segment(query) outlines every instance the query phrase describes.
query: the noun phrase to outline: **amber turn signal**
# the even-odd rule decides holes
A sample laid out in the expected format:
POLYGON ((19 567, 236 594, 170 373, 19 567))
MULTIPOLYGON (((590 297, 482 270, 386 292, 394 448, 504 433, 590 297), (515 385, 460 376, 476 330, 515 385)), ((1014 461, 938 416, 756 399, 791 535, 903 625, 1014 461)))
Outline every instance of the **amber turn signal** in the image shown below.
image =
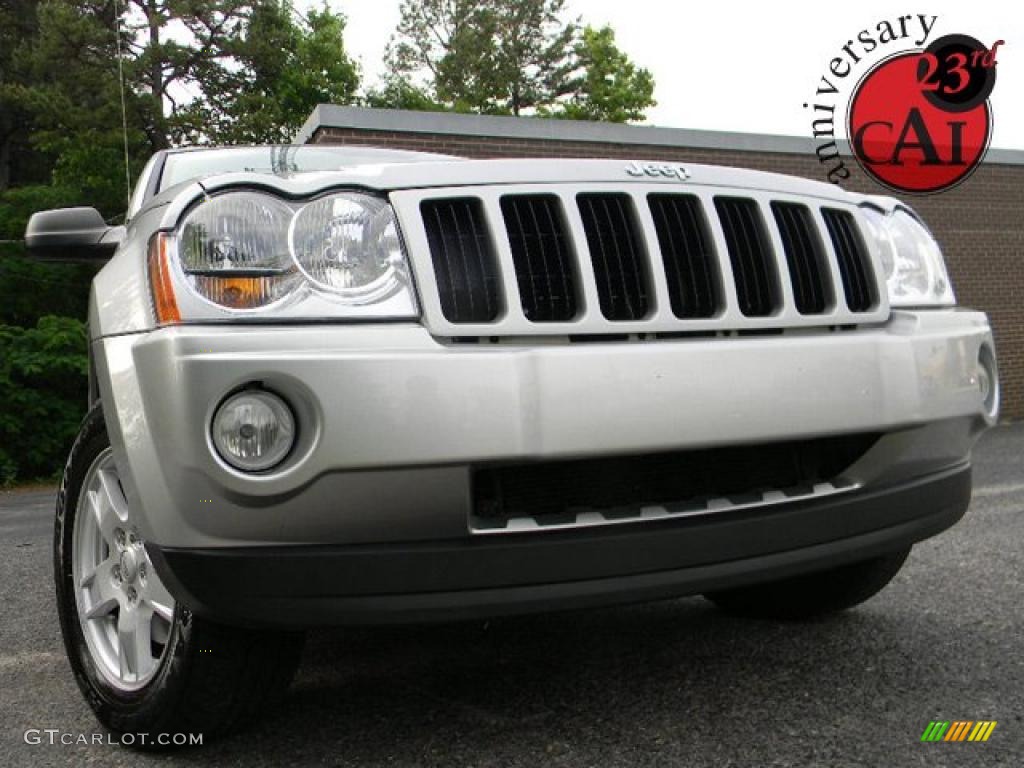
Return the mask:
POLYGON ((148 258, 148 270, 155 314, 158 324, 175 324, 180 323, 181 319, 175 296, 171 274, 168 253, 168 234, 158 231, 150 240, 148 258))

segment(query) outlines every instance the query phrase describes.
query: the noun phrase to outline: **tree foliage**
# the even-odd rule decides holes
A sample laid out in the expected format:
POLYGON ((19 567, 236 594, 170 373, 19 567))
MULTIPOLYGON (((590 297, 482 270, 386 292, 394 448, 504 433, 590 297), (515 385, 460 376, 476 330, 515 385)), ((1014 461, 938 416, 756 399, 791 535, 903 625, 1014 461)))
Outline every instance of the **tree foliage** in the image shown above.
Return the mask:
POLYGON ((0 401, 5 405, 0 412, 0 485, 6 485, 16 479, 37 479, 53 477, 63 465, 62 458, 75 435, 85 409, 87 380, 86 336, 83 322, 72 318, 45 316, 32 329, 0 324, 0 401))
POLYGON ((360 82, 359 67, 346 55, 344 43, 345 17, 327 10, 311 11, 305 19, 296 19, 289 3, 264 2, 254 8, 242 32, 229 41, 225 48, 239 67, 207 83, 207 98, 196 103, 197 124, 202 125, 208 138, 217 144, 289 142, 318 103, 346 104, 355 102, 360 82))
POLYGON ((70 187, 109 216, 124 209, 126 198, 122 114, 123 95, 130 171, 135 175, 153 151, 181 143, 252 143, 288 140, 319 102, 353 103, 359 86, 359 70, 343 49, 344 17, 325 8, 300 19, 283 0, 121 0, 9 0, 13 8, 0 10, 0 195, 10 186, 37 183, 70 187), (37 167, 24 167, 16 160, 22 148, 39 160, 37 167))
MULTIPOLYGON (((126 197, 121 124, 116 81, 101 74, 116 60, 116 39, 102 25, 113 22, 113 13, 101 5, 51 2, 17 2, 17 37, 0 45, 0 223, 0 239, 19 238, 24 222, 14 215, 33 199, 67 205, 86 198, 109 214, 123 211, 126 197), (16 198, 5 192, 12 187, 21 187, 16 198)), ((10 30, 0 12, 0 29, 10 30)))
MULTIPOLYGON (((92 265, 56 265, 36 263, 25 256, 19 244, 0 244, 0 487, 15 481, 52 478, 62 469, 65 454, 85 412, 87 396, 87 355, 84 319, 86 314, 89 284, 95 271, 92 265)), ((37 191, 47 187, 32 187, 37 191)))
POLYGON ((614 32, 610 26, 595 28, 586 26, 576 43, 574 51, 576 58, 577 69, 571 81, 571 98, 559 107, 556 116, 573 119, 623 122, 643 120, 645 109, 655 105, 653 76, 648 70, 638 67, 616 46, 614 32))
POLYGON ((21 89, 27 82, 28 73, 20 57, 23 41, 34 39, 39 31, 35 10, 36 2, 25 0, 6 0, 0 7, 0 191, 6 189, 14 179, 44 181, 51 160, 29 150, 28 137, 32 127, 32 116, 22 98, 21 89))
POLYGON ((577 25, 560 21, 565 0, 404 0, 395 39, 389 50, 388 59, 393 75, 412 80, 425 76, 435 100, 451 109, 484 113, 518 115, 550 106, 567 93, 572 66, 571 58, 577 25))
POLYGON ((403 0, 400 20, 387 55, 389 69, 384 87, 370 96, 371 105, 423 108, 424 103, 458 111, 503 115, 532 115, 621 122, 643 119, 644 110, 653 105, 654 80, 650 72, 635 65, 616 45, 612 28, 581 28, 577 21, 563 21, 565 0, 403 0))
POLYGON ((363 99, 367 107, 379 108, 401 109, 419 111, 449 111, 451 108, 435 100, 427 87, 413 83, 408 79, 393 72, 389 72, 377 87, 369 89, 363 99))
MULTIPOLYGON (((87 310, 89 284, 95 273, 95 266, 88 264, 50 264, 34 261, 25 256, 19 244, 0 244, 0 325, 11 325, 25 327, 34 327, 40 318, 49 314, 85 319, 87 310)), ((1 399, 0 407, 6 407, 1 399)))

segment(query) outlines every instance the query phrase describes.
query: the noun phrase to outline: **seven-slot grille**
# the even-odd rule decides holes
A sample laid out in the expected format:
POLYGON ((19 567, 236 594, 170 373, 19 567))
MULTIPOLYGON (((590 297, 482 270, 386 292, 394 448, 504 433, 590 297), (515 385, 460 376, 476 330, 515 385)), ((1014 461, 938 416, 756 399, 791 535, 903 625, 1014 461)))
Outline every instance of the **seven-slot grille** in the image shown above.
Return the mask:
MULTIPOLYGON (((412 213, 405 201, 417 206, 423 228, 420 234, 412 220, 414 255, 428 251, 435 283, 422 286, 428 319, 442 316, 452 336, 492 336, 545 333, 594 334, 653 331, 752 330, 791 326, 846 326, 883 320, 886 315, 869 253, 855 216, 848 210, 795 200, 776 200, 733 192, 598 191, 537 185, 523 188, 466 189, 397 193, 399 210, 412 213)), ((430 267, 417 259, 419 273, 430 267)))

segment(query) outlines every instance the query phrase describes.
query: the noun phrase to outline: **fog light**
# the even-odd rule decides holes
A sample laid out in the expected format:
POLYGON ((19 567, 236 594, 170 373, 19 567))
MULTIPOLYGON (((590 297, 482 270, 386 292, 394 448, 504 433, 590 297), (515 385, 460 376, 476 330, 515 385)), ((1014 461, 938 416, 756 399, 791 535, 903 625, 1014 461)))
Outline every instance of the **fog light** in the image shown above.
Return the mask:
POLYGON ((987 416, 993 420, 997 417, 1000 402, 1000 391, 997 366, 994 356, 990 347, 985 345, 980 348, 977 372, 977 379, 979 391, 987 416))
POLYGON ((980 365, 978 371, 978 385, 982 400, 987 405, 990 399, 992 391, 992 382, 990 373, 984 365, 980 365))
POLYGON ((215 413, 212 425, 212 438, 217 451, 226 462, 241 470, 255 472, 270 469, 282 461, 291 449, 295 436, 295 425, 291 410, 281 398, 269 392, 260 390, 247 390, 233 395, 223 402, 215 413))

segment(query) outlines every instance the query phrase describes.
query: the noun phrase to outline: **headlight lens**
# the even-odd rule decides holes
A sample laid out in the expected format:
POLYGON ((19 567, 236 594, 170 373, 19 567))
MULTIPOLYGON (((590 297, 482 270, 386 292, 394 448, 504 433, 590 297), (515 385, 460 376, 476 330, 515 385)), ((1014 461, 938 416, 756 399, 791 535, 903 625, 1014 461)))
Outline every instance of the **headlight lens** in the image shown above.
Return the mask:
POLYGON ((930 233, 912 214, 900 208, 888 214, 866 205, 863 210, 869 229, 879 248, 888 291, 890 304, 895 307, 920 306, 949 306, 955 304, 955 298, 940 248, 930 233))
POLYGON ((361 304, 385 298, 408 283, 405 260, 391 208, 384 200, 354 194, 337 194, 313 202, 303 207, 294 218, 289 238, 291 250, 300 269, 316 287, 335 293, 354 303, 361 304))
POLYGON ((232 309, 263 308, 286 296, 297 287, 300 277, 289 253, 286 234, 293 213, 284 202, 267 194, 239 193, 214 198, 199 205, 186 219, 181 229, 179 257, 188 285, 199 295, 217 305, 232 309))
POLYGON ((284 318, 378 317, 391 319, 417 316, 418 312, 407 261, 392 208, 386 200, 371 195, 349 192, 332 194, 306 203, 293 203, 263 192, 232 191, 204 200, 185 216, 174 235, 157 233, 158 247, 151 250, 150 275, 158 318, 161 323, 236 317, 240 310, 284 318), (178 314, 160 310, 174 304, 178 314))

